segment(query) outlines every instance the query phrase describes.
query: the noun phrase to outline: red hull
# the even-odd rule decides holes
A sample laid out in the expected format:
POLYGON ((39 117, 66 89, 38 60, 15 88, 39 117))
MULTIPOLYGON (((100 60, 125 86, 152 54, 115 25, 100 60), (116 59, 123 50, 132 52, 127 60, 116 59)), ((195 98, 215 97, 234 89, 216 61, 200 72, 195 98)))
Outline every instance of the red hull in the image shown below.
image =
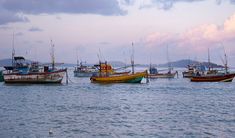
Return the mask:
POLYGON ((191 78, 191 81, 194 82, 232 82, 233 78, 235 77, 235 73, 233 73, 231 74, 218 75, 210 76, 195 76, 191 78))

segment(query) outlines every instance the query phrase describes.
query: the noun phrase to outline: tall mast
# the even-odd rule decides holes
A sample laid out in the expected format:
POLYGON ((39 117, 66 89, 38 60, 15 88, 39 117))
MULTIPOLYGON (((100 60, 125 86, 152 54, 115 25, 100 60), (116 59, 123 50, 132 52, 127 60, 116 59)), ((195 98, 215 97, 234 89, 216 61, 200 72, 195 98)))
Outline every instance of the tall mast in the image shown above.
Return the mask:
POLYGON ((134 74, 134 45, 132 41, 132 49, 131 62, 132 70, 132 74, 134 74))
POLYGON ((15 53, 14 40, 14 33, 13 31, 13 35, 12 46, 12 66, 14 66, 14 59, 15 53))
POLYGON ((52 67, 53 71, 55 68, 55 62, 54 49, 54 45, 52 41, 51 39, 51 53, 52 67))
POLYGON ((210 52, 208 47, 208 67, 210 72, 211 66, 210 63, 211 65, 210 60, 210 52))
POLYGON ((226 73, 228 73, 228 64, 227 55, 225 49, 224 50, 225 63, 224 64, 226 73))
POLYGON ((167 57, 168 67, 169 73, 171 71, 171 67, 169 57, 168 44, 167 46, 167 57))
POLYGON ((77 61, 77 66, 79 66, 78 53, 78 49, 76 49, 76 53, 77 61))

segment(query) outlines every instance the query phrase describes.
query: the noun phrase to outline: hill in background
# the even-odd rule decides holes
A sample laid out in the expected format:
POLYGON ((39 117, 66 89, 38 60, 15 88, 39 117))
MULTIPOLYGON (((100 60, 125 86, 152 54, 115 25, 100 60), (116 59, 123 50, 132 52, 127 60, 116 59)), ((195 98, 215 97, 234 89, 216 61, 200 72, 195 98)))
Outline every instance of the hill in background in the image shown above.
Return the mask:
MULTIPOLYGON (((202 62, 190 60, 185 59, 181 60, 173 62, 162 64, 158 64, 160 65, 153 64, 153 66, 160 67, 168 67, 169 63, 172 67, 184 68, 188 66, 186 65, 193 64, 199 64, 199 62, 202 66, 203 65, 207 67, 209 66, 209 63, 207 62, 202 62)), ((0 60, 0 67, 7 66, 11 66, 11 64, 12 60, 10 59, 4 59, 0 60)), ((108 62, 110 64, 114 67, 122 67, 126 65, 125 63, 118 61, 112 61, 108 62)), ((220 68, 224 66, 213 63, 210 63, 210 66, 214 68, 220 68)), ((62 65, 64 66, 73 67, 77 65, 75 64, 70 64, 66 63, 62 65)), ((140 65, 141 66, 148 67, 149 65, 145 64, 147 65, 140 65)), ((27 60, 25 61, 27 62, 31 62, 33 61, 27 60)), ((88 64, 92 66, 94 64, 88 64)), ((130 65, 129 63, 127 66, 130 65)), ((139 64, 137 65, 139 66, 139 64)))
POLYGON ((207 67, 209 67, 209 66, 210 65, 210 67, 214 68, 221 68, 224 66, 220 65, 219 65, 215 63, 210 63, 210 64, 208 62, 201 62, 192 60, 184 59, 182 60, 181 60, 173 62, 166 63, 164 64, 160 64, 156 66, 161 67, 168 67, 170 65, 173 67, 177 67, 181 68, 186 67, 191 64, 199 64, 203 65, 207 67))

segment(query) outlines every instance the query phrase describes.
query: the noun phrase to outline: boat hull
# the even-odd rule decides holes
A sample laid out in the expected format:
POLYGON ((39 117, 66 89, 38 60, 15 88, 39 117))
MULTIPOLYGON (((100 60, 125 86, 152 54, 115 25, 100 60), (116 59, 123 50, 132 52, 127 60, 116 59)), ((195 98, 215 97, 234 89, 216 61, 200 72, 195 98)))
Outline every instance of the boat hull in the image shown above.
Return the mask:
POLYGON ((61 83, 63 79, 65 72, 66 74, 67 69, 62 69, 64 70, 59 70, 51 72, 45 72, 35 73, 23 74, 19 74, 13 73, 3 74, 4 78, 4 82, 7 83, 34 83, 38 84, 47 83, 61 83))
POLYGON ((176 74, 177 73, 160 73, 156 74, 149 74, 149 78, 153 79, 156 78, 174 78, 176 74))
POLYGON ((80 72, 74 71, 74 77, 90 77, 96 72, 80 72))
POLYGON ((232 82, 233 78, 235 77, 235 73, 233 73, 231 74, 217 75, 201 76, 195 76, 191 78, 191 81, 194 82, 232 82))
POLYGON ((186 78, 190 78, 194 76, 195 74, 194 73, 186 72, 182 72, 183 77, 186 78))
POLYGON ((91 82, 98 83, 139 83, 141 82, 143 78, 147 76, 147 72, 139 72, 141 73, 130 74, 114 75, 113 75, 106 77, 92 77, 90 78, 91 82))

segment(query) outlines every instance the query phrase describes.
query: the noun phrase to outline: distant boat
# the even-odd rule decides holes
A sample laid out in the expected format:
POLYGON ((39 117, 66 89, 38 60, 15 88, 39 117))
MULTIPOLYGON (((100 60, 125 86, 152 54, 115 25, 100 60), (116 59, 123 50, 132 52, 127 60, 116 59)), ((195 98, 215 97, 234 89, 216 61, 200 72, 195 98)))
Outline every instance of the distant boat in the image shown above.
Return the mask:
POLYGON ((194 66, 190 65, 188 65, 187 71, 183 71, 182 74, 184 78, 190 78, 194 76, 195 75, 194 66))
POLYGON ((172 72, 170 69, 168 72, 164 73, 159 73, 157 69, 154 67, 150 67, 149 71, 150 73, 149 74, 149 78, 153 78, 151 79, 158 78, 174 78, 177 73, 178 72, 172 72))
POLYGON ((151 79, 158 78, 174 78, 177 73, 178 75, 178 72, 177 71, 173 72, 173 68, 171 66, 169 61, 168 50, 168 45, 167 48, 167 53, 168 67, 168 72, 165 73, 161 72, 163 73, 158 73, 160 72, 156 69, 158 68, 152 67, 151 63, 150 65, 149 72, 150 72, 149 74, 149 78, 153 78, 151 79))
POLYGON ((91 77, 93 74, 98 72, 98 70, 93 66, 94 67, 91 66, 83 65, 81 61, 80 65, 78 65, 75 67, 74 74, 75 77, 91 77))
POLYGON ((188 71, 183 71, 182 74, 184 78, 190 78, 196 75, 197 74, 204 74, 204 73, 206 69, 206 67, 202 65, 198 64, 190 64, 192 65, 188 65, 187 70, 188 71))
MULTIPOLYGON (((3 67, 7 70, 3 72, 4 82, 7 83, 61 83, 63 79, 65 73, 67 73, 67 69, 57 69, 55 68, 54 55, 54 51, 53 49, 52 56, 52 67, 46 66, 40 67, 39 63, 37 62, 33 62, 30 64, 25 62, 25 58, 23 57, 15 57, 15 55, 13 51, 12 62, 12 66, 7 66, 3 67)), ((52 50, 54 47, 54 45, 52 45, 52 50)))
MULTIPOLYGON (((228 70, 227 56, 225 52, 225 60, 224 64, 225 70, 224 72, 220 72, 217 70, 211 70, 210 68, 210 64, 209 66, 209 71, 208 69, 207 73, 202 74, 198 73, 194 76, 191 79, 192 82, 232 82, 233 78, 235 77, 235 73, 230 73, 228 70)), ((208 58, 209 64, 210 62, 209 51, 208 49, 208 58)))

